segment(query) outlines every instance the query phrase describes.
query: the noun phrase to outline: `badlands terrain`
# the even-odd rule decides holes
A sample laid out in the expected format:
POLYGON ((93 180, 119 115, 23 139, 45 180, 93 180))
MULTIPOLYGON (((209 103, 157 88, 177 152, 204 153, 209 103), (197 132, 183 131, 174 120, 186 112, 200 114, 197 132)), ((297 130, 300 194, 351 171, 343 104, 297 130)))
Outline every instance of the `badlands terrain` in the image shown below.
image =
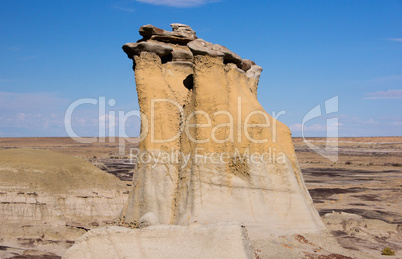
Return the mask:
MULTIPOLYGON (((314 152, 299 138, 293 138, 296 154, 307 186, 315 206, 327 228, 343 248, 365 254, 370 258, 382 258, 381 250, 388 246, 397 252, 393 258, 402 258, 402 137, 365 137, 363 138, 340 138, 338 144, 339 156, 337 161, 331 161, 314 152)), ((80 158, 86 160, 105 172, 116 176, 119 180, 109 179, 107 185, 102 174, 100 182, 87 187, 92 189, 93 197, 77 194, 72 202, 78 203, 76 211, 85 210, 82 200, 89 201, 92 197, 91 206, 101 209, 99 202, 107 204, 105 209, 119 210, 106 202, 110 199, 117 199, 122 207, 132 184, 132 175, 136 161, 130 157, 130 148, 136 148, 136 138, 131 139, 130 143, 126 143, 124 155, 119 154, 119 141, 116 137, 115 142, 107 140, 103 143, 81 144, 69 138, 0 138, 0 152, 5 150, 28 149, 48 150, 80 158), (107 193, 109 188, 121 188, 114 193, 107 193)), ((119 225, 118 219, 106 218, 102 221, 96 220, 97 209, 90 213, 83 211, 79 213, 91 215, 83 219, 77 218, 75 222, 65 222, 56 215, 46 216, 56 224, 63 224, 63 235, 51 232, 45 239, 35 227, 23 226, 24 231, 30 228, 32 233, 28 235, 24 232, 12 242, 0 235, 0 258, 59 258, 67 248, 73 244, 75 239, 90 229, 108 225, 119 225)), ((10 225, 7 219, 14 216, 6 214, 12 194, 12 186, 3 187, 0 194, 1 233, 5 235, 10 225)), ((305 139, 317 147, 324 148, 326 144, 325 139, 318 138, 305 139)), ((58 155, 42 153, 56 164, 63 164, 58 155)), ((287 240, 282 244, 283 249, 294 246, 293 241, 287 240)), ((33 199, 40 194, 26 194, 24 199, 33 199)), ((64 192, 65 186, 55 186, 59 193, 64 192)), ((52 197, 45 197, 49 207, 52 202, 52 197)), ((99 173, 87 168, 85 172, 93 174, 99 173)), ((306 252, 304 258, 317 258, 306 252)), ((300 237, 299 243, 311 242, 300 237)), ((258 258, 260 251, 256 250, 254 255, 258 258)), ((65 214, 74 213, 66 209, 65 214)), ((15 192, 17 199, 21 192, 15 192)), ((43 193, 47 191, 45 185, 43 193)))

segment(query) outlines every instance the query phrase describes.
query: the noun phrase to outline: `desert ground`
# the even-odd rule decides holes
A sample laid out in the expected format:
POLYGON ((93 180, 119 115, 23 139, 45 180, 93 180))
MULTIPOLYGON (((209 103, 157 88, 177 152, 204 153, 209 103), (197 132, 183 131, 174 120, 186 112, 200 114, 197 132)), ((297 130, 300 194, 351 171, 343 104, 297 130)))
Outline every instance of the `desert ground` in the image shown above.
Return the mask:
MULTIPOLYGON (((302 170, 304 179, 315 206, 327 227, 336 238, 342 247, 352 250, 364 252, 375 257, 381 257, 381 250, 386 247, 390 247, 397 252, 396 257, 401 259, 402 252, 402 137, 353 137, 349 138, 339 138, 336 143, 334 139, 328 141, 332 147, 337 143, 338 157, 331 161, 315 152, 305 144, 305 140, 318 148, 324 149, 327 143, 325 138, 293 138, 297 159, 302 170), (336 218, 337 213, 342 216, 336 218)), ((130 154, 130 149, 137 147, 137 141, 134 137, 122 147, 123 140, 106 138, 104 142, 97 142, 90 144, 80 143, 70 138, 47 138, 0 138, 0 150, 26 148, 50 150, 82 158, 89 161, 100 169, 116 176, 130 187, 135 163, 130 154), (124 154, 118 151, 125 150, 124 154)), ((1 250, 11 249, 0 245, 1 250)))

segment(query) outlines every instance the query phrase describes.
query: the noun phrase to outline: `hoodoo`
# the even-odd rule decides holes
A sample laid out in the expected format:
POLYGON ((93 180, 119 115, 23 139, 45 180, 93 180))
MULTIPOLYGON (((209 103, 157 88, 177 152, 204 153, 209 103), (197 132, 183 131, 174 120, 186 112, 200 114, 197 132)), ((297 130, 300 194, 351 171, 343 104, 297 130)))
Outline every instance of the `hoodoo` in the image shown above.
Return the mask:
POLYGON ((133 177, 133 188, 127 205, 123 212, 126 222, 140 222, 144 215, 151 215, 161 224, 181 225, 212 224, 223 222, 239 222, 246 227, 251 238, 297 233, 317 232, 323 230, 324 226, 318 214, 312 205, 312 200, 307 190, 297 161, 288 127, 266 113, 257 99, 257 88, 262 68, 250 60, 244 59, 223 46, 197 38, 196 34, 188 25, 172 24, 173 31, 166 31, 150 25, 141 26, 140 33, 143 37, 136 43, 127 43, 122 48, 134 63, 135 78, 141 114, 141 140, 137 157, 138 165, 133 177))

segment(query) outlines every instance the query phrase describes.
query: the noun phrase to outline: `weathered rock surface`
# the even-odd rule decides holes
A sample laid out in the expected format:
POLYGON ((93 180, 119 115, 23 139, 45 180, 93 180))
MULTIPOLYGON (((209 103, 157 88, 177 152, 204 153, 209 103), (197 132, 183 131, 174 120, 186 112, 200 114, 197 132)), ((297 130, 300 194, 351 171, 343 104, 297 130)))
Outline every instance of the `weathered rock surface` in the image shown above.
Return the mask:
POLYGON ((76 244, 69 249, 63 258, 68 259, 117 258, 150 258, 148 259, 170 258, 254 258, 245 229, 239 225, 231 224, 218 224, 220 225, 200 226, 193 226, 187 227, 162 225, 141 229, 130 229, 118 227, 109 227, 92 230, 77 240, 76 244))
POLYGON ((186 66, 161 59, 155 52, 142 52, 134 57, 136 83, 140 108, 143 114, 141 128, 142 140, 139 144, 140 153, 146 155, 147 159, 138 158, 138 165, 133 177, 133 188, 124 214, 126 222, 138 222, 147 213, 154 213, 161 224, 183 225, 200 224, 213 224, 219 222, 236 221, 245 225, 252 239, 296 233, 319 232, 325 228, 312 204, 312 200, 306 188, 296 159, 289 129, 284 125, 266 113, 257 100, 257 90, 259 78, 262 68, 248 61, 250 68, 246 65, 247 72, 243 71, 243 60, 225 47, 197 39, 190 42, 185 46, 159 42, 173 48, 192 52, 194 56, 192 66, 186 66))
POLYGON ((255 78, 255 79, 259 80, 259 78, 263 69, 261 69, 263 68, 257 65, 253 65, 252 67, 251 65, 251 68, 247 70, 246 75, 249 77, 255 78))
POLYGON ((208 55, 214 57, 223 57, 224 62, 229 63, 229 62, 234 63, 240 68, 242 68, 242 61, 241 57, 231 51, 225 47, 221 45, 217 44, 213 44, 209 42, 205 41, 201 39, 197 39, 188 43, 187 45, 194 54, 195 55, 208 55))
POLYGON ((257 64, 253 61, 247 59, 243 59, 242 62, 242 71, 243 69, 246 73, 253 65, 255 65, 257 64))
POLYGON ((193 37, 195 40, 196 38, 196 32, 189 26, 184 24, 176 23, 172 23, 171 26, 173 31, 176 32, 182 33, 188 35, 186 36, 193 37))
POLYGON ((163 57, 169 55, 173 50, 173 48, 169 46, 164 44, 160 44, 152 42, 141 42, 139 43, 128 43, 123 46, 123 49, 127 54, 129 58, 133 58, 135 56, 140 55, 141 52, 152 52, 156 54, 160 57, 163 57))
POLYGON ((128 189, 126 185, 113 176, 98 169, 85 160, 50 151, 27 149, 9 149, 0 151, 0 245, 5 246, 24 249, 36 247, 60 255, 80 236, 90 229, 109 224, 118 218, 125 203, 128 195, 123 193, 128 189))
POLYGON ((191 51, 184 50, 180 49, 174 49, 172 53, 172 60, 175 61, 184 61, 193 62, 193 55, 191 51))
POLYGON ((145 25, 141 27, 139 31, 140 35, 144 37, 142 40, 155 40, 163 42, 178 44, 185 44, 193 40, 197 39, 196 34, 189 26, 181 24, 171 24, 173 32, 163 30, 156 27, 152 25, 145 25))
POLYGON ((371 219, 366 219, 361 216, 354 214, 342 212, 334 212, 323 215, 323 220, 327 227, 336 238, 341 246, 348 249, 364 252, 373 255, 380 255, 380 252, 386 247, 392 248, 400 256, 402 252, 402 245, 401 241, 402 237, 402 225, 396 224, 390 224, 381 220, 371 219))

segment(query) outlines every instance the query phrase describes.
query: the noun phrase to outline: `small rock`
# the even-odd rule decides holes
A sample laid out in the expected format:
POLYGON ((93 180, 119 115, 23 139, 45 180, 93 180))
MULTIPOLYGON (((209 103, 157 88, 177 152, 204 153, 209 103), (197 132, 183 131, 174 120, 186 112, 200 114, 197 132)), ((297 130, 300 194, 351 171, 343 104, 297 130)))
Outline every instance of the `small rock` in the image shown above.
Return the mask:
POLYGON ((142 216, 139 221, 139 228, 148 227, 148 226, 157 225, 160 223, 158 218, 153 212, 149 212, 142 216))
POLYGON ((165 30, 158 28, 150 24, 146 25, 145 25, 141 27, 140 26, 139 33, 140 35, 144 37, 144 39, 148 39, 151 38, 152 35, 162 34, 166 31, 165 30))
POLYGON ((253 65, 246 73, 247 76, 251 78, 254 78, 258 80, 260 76, 263 69, 263 68, 257 65, 253 65))
POLYGON ((223 57, 225 63, 235 63, 240 69, 242 66, 242 61, 241 57, 231 51, 225 47, 221 45, 217 44, 213 44, 209 42, 205 41, 201 39, 197 39, 188 43, 187 45, 193 53, 195 55, 207 55, 215 57, 223 57))
POLYGON ((217 44, 213 44, 212 47, 213 50, 216 50, 222 52, 224 55, 224 61, 227 63, 232 63, 236 64, 239 68, 242 68, 242 58, 238 55, 231 51, 227 48, 221 45, 217 44))
POLYGON ((173 32, 179 32, 185 34, 186 34, 190 37, 194 37, 195 40, 197 38, 196 33, 190 26, 183 24, 177 23, 173 23, 171 24, 170 24, 172 28, 173 32))
POLYGON ((172 32, 161 29, 149 24, 150 25, 145 25, 141 27, 139 31, 140 35, 144 37, 142 40, 148 40, 150 39, 163 42, 178 44, 184 45, 193 40, 198 39, 195 35, 196 33, 192 30, 190 26, 185 25, 181 24, 173 24, 171 25, 174 31, 172 32))
POLYGON ((243 69, 246 73, 253 65, 257 65, 256 64, 254 61, 246 59, 243 59, 242 66, 242 71, 243 69))
POLYGON ((190 42, 187 45, 190 49, 193 54, 196 55, 207 55, 215 57, 222 57, 225 55, 220 51, 212 50, 212 43, 205 41, 201 39, 197 39, 190 42))
POLYGON ((135 55, 139 55, 142 52, 153 52, 159 56, 159 57, 163 57, 169 55, 173 50, 173 48, 165 44, 160 44, 152 42, 140 42, 138 43, 127 43, 123 45, 123 49, 129 58, 132 59, 135 55))

